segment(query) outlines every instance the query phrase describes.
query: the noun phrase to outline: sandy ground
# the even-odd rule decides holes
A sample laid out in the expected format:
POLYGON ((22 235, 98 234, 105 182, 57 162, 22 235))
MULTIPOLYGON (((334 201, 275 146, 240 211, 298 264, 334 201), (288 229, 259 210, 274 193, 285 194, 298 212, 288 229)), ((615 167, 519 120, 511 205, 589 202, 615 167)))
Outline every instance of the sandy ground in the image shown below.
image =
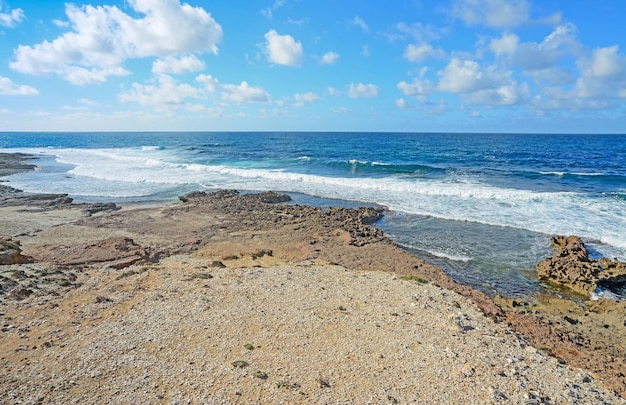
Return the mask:
POLYGON ((559 299, 549 305, 500 299, 495 302, 476 290, 455 283, 439 269, 394 246, 378 229, 368 225, 381 213, 375 210, 320 209, 277 203, 283 197, 275 194, 243 195, 230 191, 192 196, 168 206, 114 210, 70 204, 64 196, 29 197, 4 188, 0 200, 0 236, 19 242, 26 263, 0 266, 0 403, 347 403, 595 403, 626 403, 619 395, 626 394, 624 303, 584 304, 559 299))

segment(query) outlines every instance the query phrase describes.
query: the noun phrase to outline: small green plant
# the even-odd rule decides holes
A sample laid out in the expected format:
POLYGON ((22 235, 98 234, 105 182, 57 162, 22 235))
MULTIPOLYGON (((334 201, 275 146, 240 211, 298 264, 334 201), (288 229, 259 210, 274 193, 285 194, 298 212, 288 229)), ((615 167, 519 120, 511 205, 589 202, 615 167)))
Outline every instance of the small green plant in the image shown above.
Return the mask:
POLYGON ((248 366, 250 364, 243 360, 232 361, 231 365, 236 368, 244 368, 248 366))
POLYGON ((419 284, 423 284, 428 282, 427 280, 415 275, 404 275, 399 277, 402 280, 414 282, 419 284))
POLYGON ((243 346, 247 349, 250 350, 254 350, 255 347, 252 344, 248 343, 247 343, 243 346))
POLYGON ((253 374, 254 377, 265 380, 268 378, 268 374, 266 372, 260 371, 255 371, 253 374))

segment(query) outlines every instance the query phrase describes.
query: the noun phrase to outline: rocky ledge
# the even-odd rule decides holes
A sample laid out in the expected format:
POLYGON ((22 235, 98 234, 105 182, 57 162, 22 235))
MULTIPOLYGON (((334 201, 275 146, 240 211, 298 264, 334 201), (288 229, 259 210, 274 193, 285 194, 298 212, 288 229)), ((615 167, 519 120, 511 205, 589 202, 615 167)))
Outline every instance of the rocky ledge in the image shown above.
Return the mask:
POLYGON ((0 237, 0 265, 5 265, 20 264, 24 262, 24 258, 21 253, 21 250, 19 241, 15 241, 10 238, 6 238, 0 237))
POLYGON ((579 294, 589 297, 599 287, 611 289, 618 288, 626 284, 626 263, 605 258, 597 260, 590 258, 589 253, 582 240, 576 236, 556 236, 551 238, 551 242, 556 250, 555 255, 538 263, 537 268, 540 280, 568 288, 579 294))

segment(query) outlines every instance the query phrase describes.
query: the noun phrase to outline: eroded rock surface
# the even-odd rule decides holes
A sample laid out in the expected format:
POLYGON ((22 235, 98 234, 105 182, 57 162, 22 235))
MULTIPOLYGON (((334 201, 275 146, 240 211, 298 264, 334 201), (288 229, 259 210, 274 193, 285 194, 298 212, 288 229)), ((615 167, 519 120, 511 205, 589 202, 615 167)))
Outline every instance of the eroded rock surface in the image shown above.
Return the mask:
POLYGON ((5 265, 20 264, 24 262, 24 258, 21 254, 21 249, 18 241, 13 240, 8 238, 0 238, 0 265, 5 265))
POLYGON ((537 268, 540 280, 566 287, 579 294, 589 296, 600 286, 609 288, 618 286, 626 283, 626 263, 604 258, 596 260, 589 257, 589 253, 582 240, 576 236, 556 236, 551 238, 552 245, 557 249, 555 255, 538 263, 537 268))

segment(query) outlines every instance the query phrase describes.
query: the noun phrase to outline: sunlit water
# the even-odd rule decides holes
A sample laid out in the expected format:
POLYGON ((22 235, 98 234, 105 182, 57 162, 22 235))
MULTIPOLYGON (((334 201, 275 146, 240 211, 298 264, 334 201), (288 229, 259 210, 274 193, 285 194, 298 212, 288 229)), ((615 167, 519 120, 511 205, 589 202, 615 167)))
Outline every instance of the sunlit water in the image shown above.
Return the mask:
POLYGON ((549 238, 553 234, 580 235, 596 255, 626 259, 626 136, 590 135, 524 135, 341 133, 220 133, 8 134, 0 134, 0 151, 33 153, 38 156, 39 170, 9 177, 10 185, 31 192, 67 193, 79 201, 175 201, 177 196, 196 190, 234 189, 255 191, 270 190, 292 193, 295 200, 315 205, 347 205, 378 204, 389 208, 390 213, 376 225, 401 246, 421 257, 440 265, 457 280, 492 294, 530 297, 541 287, 536 280, 535 263, 550 255, 549 238))

